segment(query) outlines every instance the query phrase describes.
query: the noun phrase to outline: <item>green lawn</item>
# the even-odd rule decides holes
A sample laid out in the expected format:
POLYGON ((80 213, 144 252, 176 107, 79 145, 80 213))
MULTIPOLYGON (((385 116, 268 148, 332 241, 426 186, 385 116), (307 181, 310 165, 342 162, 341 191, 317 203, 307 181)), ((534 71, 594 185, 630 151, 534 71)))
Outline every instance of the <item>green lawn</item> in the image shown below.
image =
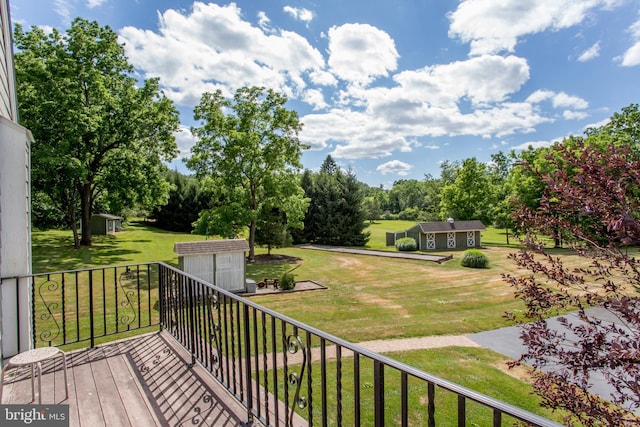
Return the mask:
MULTIPOLYGON (((436 375, 463 386, 558 422, 562 421, 561 414, 539 407, 540 398, 532 394, 533 388, 511 371, 507 374, 506 359, 492 351, 478 348, 449 347, 445 348, 391 353, 387 356, 419 369, 436 375)), ((425 382, 409 377, 408 382, 409 395, 408 414, 409 425, 423 426, 428 424, 427 389, 425 382)), ((362 425, 374 425, 374 415, 371 410, 374 406, 373 367, 370 360, 362 359, 360 369, 360 397, 362 425)), ((385 379, 390 388, 385 391, 385 425, 400 425, 401 404, 399 389, 394 386, 401 383, 397 370, 385 369, 385 379)), ((435 421, 438 426, 457 426, 458 401, 455 394, 436 388, 435 395, 435 421)), ((353 362, 348 358, 342 360, 340 372, 343 395, 341 413, 346 420, 353 419, 354 408, 352 399, 344 398, 353 394, 353 362)), ((491 409, 467 399, 466 404, 467 419, 474 421, 467 425, 480 426, 488 426, 493 424, 493 414, 491 409)), ((335 380, 338 376, 337 365, 334 360, 326 365, 327 377, 328 402, 337 401, 335 380)), ((335 425, 336 406, 329 404, 329 425, 335 425)), ((320 384, 320 367, 313 364, 313 384, 320 384)), ((320 390, 316 387, 311 397, 317 407, 321 399, 320 390)), ((504 415, 501 426, 517 425, 514 419, 504 415)), ((306 386, 301 389, 301 395, 309 398, 306 386)), ((307 414, 302 410, 298 412, 303 418, 307 414)), ((279 395, 284 393, 281 385, 279 395)))
POLYGON ((177 257, 173 250, 174 242, 202 240, 203 236, 165 231, 151 226, 141 221, 135 221, 125 225, 123 232, 118 233, 114 236, 93 236, 93 244, 91 248, 84 247, 78 250, 73 248, 73 237, 70 231, 53 230, 44 232, 38 231, 32 233, 33 269, 35 273, 85 268, 110 265, 161 261, 177 266, 177 257))
MULTIPOLYGON (((461 251, 442 252, 443 256, 453 254, 453 259, 442 264, 422 261, 395 259, 292 248, 274 249, 272 253, 297 258, 296 280, 311 279, 329 288, 323 290, 251 297, 253 301, 305 323, 350 341, 357 342, 375 339, 460 334, 482 331, 509 325, 503 317, 504 312, 523 309, 521 303, 515 300, 511 288, 500 278, 503 272, 516 272, 515 264, 507 258, 518 246, 506 246, 504 231, 489 229, 483 234, 484 252, 490 260, 490 269, 468 269, 460 266, 461 251)), ((96 236, 94 247, 73 250, 71 232, 53 231, 33 233, 34 272, 56 271, 107 265, 160 261, 176 265, 178 260, 173 250, 174 242, 200 240, 202 236, 162 231, 142 222, 133 222, 114 236, 96 236)), ((452 381, 457 382, 544 415, 550 414, 538 410, 536 398, 529 395, 530 386, 495 367, 504 364, 504 358, 488 350, 441 349, 393 354, 395 358, 452 381), (514 395, 501 392, 512 389, 521 390, 514 395)), ((408 229, 414 222, 380 221, 368 227, 372 234, 368 248, 394 250, 385 246, 385 232, 408 229)), ((275 277, 296 265, 249 263, 247 267, 247 275, 258 280, 267 277, 275 277)), ((266 249, 258 249, 257 253, 265 253, 266 249)))

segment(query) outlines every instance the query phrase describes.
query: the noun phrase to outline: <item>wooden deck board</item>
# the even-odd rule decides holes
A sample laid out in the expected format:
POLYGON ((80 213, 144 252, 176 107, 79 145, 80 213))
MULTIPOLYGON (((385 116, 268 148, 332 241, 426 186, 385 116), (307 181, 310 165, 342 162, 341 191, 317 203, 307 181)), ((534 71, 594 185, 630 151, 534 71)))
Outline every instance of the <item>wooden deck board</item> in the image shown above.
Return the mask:
MULTIPOLYGON (((95 349, 88 349, 80 352, 72 354, 70 358, 73 374, 73 383, 76 398, 75 403, 77 408, 79 421, 79 426, 106 426, 106 421, 103 415, 98 394, 97 387, 91 365, 91 359, 94 357, 95 349)), ((69 402, 71 412, 71 404, 74 402, 69 402)))
MULTIPOLYGON (((69 372, 69 399, 65 401, 64 380, 62 369, 62 359, 43 363, 43 403, 60 403, 69 405, 70 426, 169 426, 196 423, 201 426, 237 426, 246 420, 246 410, 216 382, 206 370, 199 365, 189 366, 191 359, 185 350, 166 333, 153 333, 93 348, 66 353, 69 372)), ((29 404, 31 400, 30 368, 13 368, 6 371, 2 403, 15 404, 29 404)))
MULTIPOLYGON (((125 410, 132 426, 139 427, 152 427, 161 425, 159 421, 147 403, 142 390, 138 387, 133 373, 130 369, 130 365, 121 357, 109 357, 107 361, 111 373, 117 386, 119 394, 122 400, 127 403, 125 410)), ((118 346, 120 351, 126 351, 126 345, 118 346)))
MULTIPOLYGON (((123 399, 119 392, 119 388, 116 384, 113 375, 109 367, 107 354, 102 354, 103 358, 97 358, 90 362, 93 374, 103 419, 108 420, 113 423, 124 427, 132 425, 129 420, 123 399), (97 373, 106 373, 103 375, 97 375, 97 373)), ((97 349, 102 351, 102 348, 97 349)))

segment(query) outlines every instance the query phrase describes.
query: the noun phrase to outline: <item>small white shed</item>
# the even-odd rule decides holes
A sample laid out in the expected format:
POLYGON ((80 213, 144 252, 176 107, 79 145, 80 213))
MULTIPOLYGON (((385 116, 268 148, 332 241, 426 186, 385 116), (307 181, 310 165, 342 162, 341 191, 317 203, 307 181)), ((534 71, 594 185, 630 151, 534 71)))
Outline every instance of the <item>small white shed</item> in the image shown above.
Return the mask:
POLYGON ((187 273, 197 277, 223 289, 233 292, 245 292, 246 261, 245 252, 249 250, 248 242, 244 239, 228 239, 224 240, 210 240, 190 242, 179 242, 174 244, 174 250, 178 256, 179 268, 187 273))

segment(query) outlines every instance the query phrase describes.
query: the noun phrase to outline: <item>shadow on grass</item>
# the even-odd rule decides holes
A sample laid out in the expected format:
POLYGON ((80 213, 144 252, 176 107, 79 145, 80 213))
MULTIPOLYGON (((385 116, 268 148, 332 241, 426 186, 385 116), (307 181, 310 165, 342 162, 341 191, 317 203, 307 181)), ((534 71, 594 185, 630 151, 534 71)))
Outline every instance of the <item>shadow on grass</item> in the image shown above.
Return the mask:
POLYGON ((109 265, 125 263, 130 260, 130 255, 140 251, 121 248, 116 239, 111 236, 94 236, 92 246, 74 249, 72 233, 59 232, 54 234, 43 233, 34 238, 32 247, 33 269, 34 273, 39 273, 53 271, 80 269, 88 266, 109 265))
POLYGON ((296 268, 299 259, 295 258, 285 258, 280 261, 262 262, 247 262, 246 267, 247 273, 247 277, 255 280, 256 282, 261 281, 267 278, 279 278, 286 272, 296 268))

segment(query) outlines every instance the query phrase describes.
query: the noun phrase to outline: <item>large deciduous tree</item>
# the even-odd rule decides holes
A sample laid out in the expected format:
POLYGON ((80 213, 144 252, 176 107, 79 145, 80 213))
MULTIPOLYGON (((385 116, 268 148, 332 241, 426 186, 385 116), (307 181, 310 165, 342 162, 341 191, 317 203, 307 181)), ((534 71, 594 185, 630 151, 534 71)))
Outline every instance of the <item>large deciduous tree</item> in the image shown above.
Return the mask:
POLYGON ((488 224, 492 223, 491 207, 493 206, 494 196, 494 189, 492 185, 484 163, 479 162, 474 158, 469 158, 464 160, 461 166, 456 172, 455 178, 453 182, 444 186, 442 192, 440 204, 442 217, 452 217, 459 220, 464 220, 479 219, 488 224))
POLYGON ((521 360, 532 367, 535 388, 547 407, 569 410, 574 416, 566 420, 567 424, 596 425, 637 425, 638 417, 631 412, 640 408, 640 266, 637 256, 637 247, 640 243, 640 156, 638 148, 638 121, 637 106, 632 106, 613 118, 610 124, 590 131, 586 139, 572 137, 548 151, 544 162, 523 163, 528 174, 537 176, 543 186, 540 197, 535 205, 523 203, 513 216, 517 226, 528 233, 523 250, 512 256, 518 265, 530 271, 530 275, 505 275, 506 280, 514 287, 516 294, 526 304, 521 336, 527 349, 521 360), (559 238, 585 261, 573 266, 566 265, 566 260, 548 253, 540 241, 541 236, 559 238), (612 391, 608 401, 590 393, 592 378, 601 376, 608 383, 612 391), (552 328, 545 319, 550 316, 574 311, 576 317, 561 317, 561 328, 552 328), (594 315, 593 306, 609 314, 607 319, 594 315))
POLYGON ((191 130, 198 140, 192 149, 192 155, 186 164, 201 178, 207 178, 210 187, 215 194, 217 206, 202 213, 196 225, 196 231, 227 236, 236 235, 245 225, 249 230, 249 260, 255 260, 255 238, 257 222, 263 207, 278 208, 286 218, 287 227, 301 227, 308 201, 304 198, 298 175, 301 168, 300 158, 306 146, 300 142, 297 135, 302 126, 295 111, 289 110, 285 107, 287 99, 284 95, 258 87, 244 87, 237 90, 232 101, 225 98, 220 90, 213 93, 205 93, 195 110, 194 117, 202 123, 191 130))
POLYGON ((157 78, 137 82, 114 30, 77 17, 65 34, 54 29, 49 34, 36 27, 26 32, 17 24, 14 35, 17 51, 15 57, 20 121, 33 132, 35 142, 32 148, 32 183, 34 193, 46 198, 63 213, 68 226, 73 228, 75 246, 91 244, 90 216, 97 200, 115 212, 137 203, 148 205, 166 200, 168 185, 161 176, 165 168, 162 161, 176 157, 177 147, 173 133, 178 129, 178 115, 171 101, 160 92, 157 78), (77 231, 79 213, 82 233, 80 240, 77 231))

